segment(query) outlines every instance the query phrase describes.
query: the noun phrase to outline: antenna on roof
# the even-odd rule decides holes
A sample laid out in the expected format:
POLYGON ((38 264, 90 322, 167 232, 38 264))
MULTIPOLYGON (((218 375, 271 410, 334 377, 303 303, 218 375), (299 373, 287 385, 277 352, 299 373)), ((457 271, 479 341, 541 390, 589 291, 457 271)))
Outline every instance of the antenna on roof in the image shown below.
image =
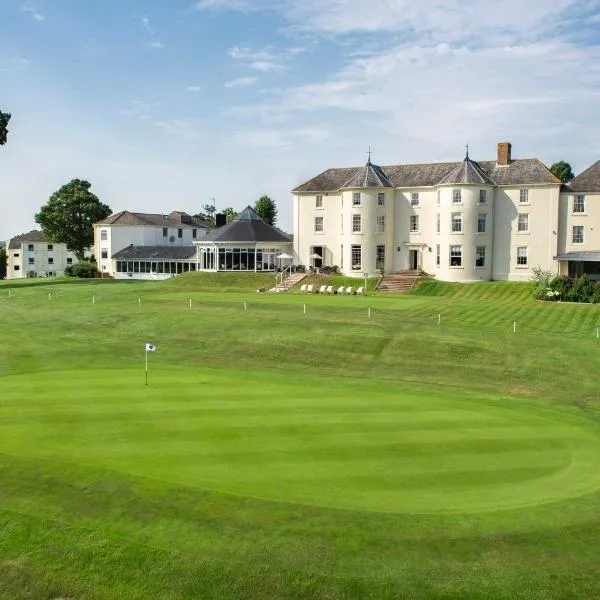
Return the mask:
POLYGON ((468 160, 469 158, 469 144, 467 143, 465 147, 466 151, 466 154, 465 159, 468 160))
POLYGON ((369 144, 368 153, 368 163, 366 164, 371 164, 371 147, 369 144))

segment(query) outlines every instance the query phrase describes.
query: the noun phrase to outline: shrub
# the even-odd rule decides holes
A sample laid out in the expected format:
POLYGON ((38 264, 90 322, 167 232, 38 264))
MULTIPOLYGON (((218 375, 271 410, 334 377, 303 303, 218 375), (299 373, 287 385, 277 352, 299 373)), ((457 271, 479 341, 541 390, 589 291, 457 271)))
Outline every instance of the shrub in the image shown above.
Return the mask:
POLYGON ((587 303, 589 302, 594 292, 594 287, 585 273, 579 278, 577 279, 568 292, 566 297, 568 301, 587 303))
POLYGON ((538 266, 533 268, 533 274, 531 280, 534 286, 533 295, 535 299, 542 300, 552 299, 547 296, 547 292, 551 290, 551 282, 554 276, 552 272, 545 270, 538 266))
POLYGON ((596 304, 600 304, 600 282, 597 282, 597 283, 593 285, 593 290, 592 294, 590 298, 590 302, 596 304))
POLYGON ((566 277, 562 276, 557 276, 552 279, 550 283, 550 289, 553 291, 558 292, 558 295, 556 299, 561 300, 567 299, 572 285, 570 280, 566 277))
POLYGON ((96 263, 91 262, 87 261, 81 261, 65 269, 65 274, 72 277, 85 278, 94 278, 97 271, 97 267, 96 263))

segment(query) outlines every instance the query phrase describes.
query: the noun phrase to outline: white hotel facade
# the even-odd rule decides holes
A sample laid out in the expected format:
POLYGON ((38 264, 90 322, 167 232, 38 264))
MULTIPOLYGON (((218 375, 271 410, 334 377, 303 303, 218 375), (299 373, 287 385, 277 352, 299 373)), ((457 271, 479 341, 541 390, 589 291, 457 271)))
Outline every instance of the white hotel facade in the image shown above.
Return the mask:
POLYGON ((498 143, 496 160, 476 162, 467 157, 460 163, 435 163, 379 167, 369 161, 364 167, 329 169, 293 190, 295 263, 318 267, 336 265, 345 275, 358 276, 422 269, 441 280, 461 282, 497 280, 529 280, 534 266, 571 276, 587 271, 592 278, 600 278, 600 160, 567 185, 562 184, 538 159, 512 159, 511 143, 498 143))

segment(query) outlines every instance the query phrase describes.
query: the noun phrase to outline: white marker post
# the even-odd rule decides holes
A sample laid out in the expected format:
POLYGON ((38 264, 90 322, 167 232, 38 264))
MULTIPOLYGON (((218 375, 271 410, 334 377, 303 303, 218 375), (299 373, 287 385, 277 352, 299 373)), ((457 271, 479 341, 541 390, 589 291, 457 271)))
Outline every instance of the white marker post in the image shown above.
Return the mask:
POLYGON ((148 352, 155 352, 156 350, 156 346, 150 343, 146 343, 145 346, 145 384, 147 387, 148 383, 148 352))
POLYGON ((367 294, 367 290, 368 272, 364 272, 363 274, 364 280, 364 288, 363 295, 365 295, 367 294))

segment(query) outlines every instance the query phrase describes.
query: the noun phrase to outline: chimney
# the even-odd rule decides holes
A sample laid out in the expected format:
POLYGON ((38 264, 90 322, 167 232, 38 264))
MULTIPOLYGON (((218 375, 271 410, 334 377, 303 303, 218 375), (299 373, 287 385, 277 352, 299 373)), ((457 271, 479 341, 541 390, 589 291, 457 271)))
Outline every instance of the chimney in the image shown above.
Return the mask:
POLYGON ((222 213, 217 213, 215 216, 215 226, 218 228, 224 226, 226 223, 226 215, 222 213))
POLYGON ((511 160, 511 153, 512 147, 511 143, 507 142, 498 142, 497 159, 497 165, 502 166, 506 166, 510 164, 511 160))

